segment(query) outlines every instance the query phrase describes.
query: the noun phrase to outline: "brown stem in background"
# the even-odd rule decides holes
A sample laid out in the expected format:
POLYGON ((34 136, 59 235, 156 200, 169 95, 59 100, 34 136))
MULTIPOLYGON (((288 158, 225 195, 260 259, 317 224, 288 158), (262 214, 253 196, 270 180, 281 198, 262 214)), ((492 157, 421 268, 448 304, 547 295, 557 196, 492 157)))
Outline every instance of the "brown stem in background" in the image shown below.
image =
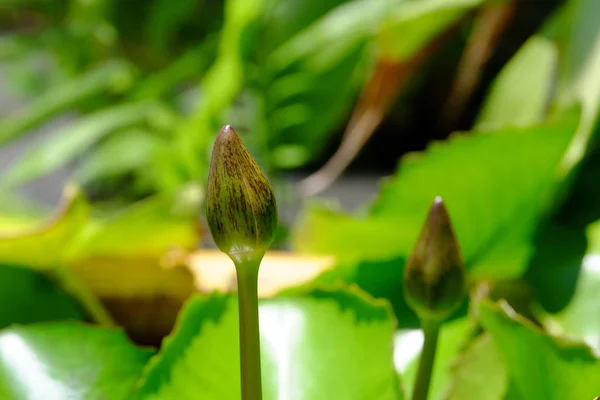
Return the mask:
POLYGON ((501 36, 514 14, 516 1, 489 5, 481 9, 476 16, 474 26, 459 64, 457 75, 443 110, 442 115, 442 120, 449 132, 453 129, 458 118, 462 113, 472 93, 480 81, 485 66, 489 60, 501 36))
POLYGON ((434 38, 411 58, 406 60, 398 61, 378 59, 373 75, 365 85, 345 131, 340 146, 330 159, 317 171, 301 181, 298 185, 299 191, 302 196, 313 196, 327 189, 344 170, 356 156, 389 111, 397 97, 412 77, 415 72, 441 45, 444 41, 455 33, 458 24, 457 23, 434 38))

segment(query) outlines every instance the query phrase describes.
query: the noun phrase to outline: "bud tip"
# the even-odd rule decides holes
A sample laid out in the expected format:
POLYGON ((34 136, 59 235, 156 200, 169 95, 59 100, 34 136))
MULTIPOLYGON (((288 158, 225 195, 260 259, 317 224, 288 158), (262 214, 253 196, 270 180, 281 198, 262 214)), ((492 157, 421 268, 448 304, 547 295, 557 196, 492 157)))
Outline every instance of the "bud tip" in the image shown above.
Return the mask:
POLYGON ((434 200, 413 251, 405 267, 405 295, 409 304, 421 315, 441 319, 447 317, 458 305, 462 299, 464 291, 464 269, 457 241, 447 209, 441 197, 437 196, 434 200))

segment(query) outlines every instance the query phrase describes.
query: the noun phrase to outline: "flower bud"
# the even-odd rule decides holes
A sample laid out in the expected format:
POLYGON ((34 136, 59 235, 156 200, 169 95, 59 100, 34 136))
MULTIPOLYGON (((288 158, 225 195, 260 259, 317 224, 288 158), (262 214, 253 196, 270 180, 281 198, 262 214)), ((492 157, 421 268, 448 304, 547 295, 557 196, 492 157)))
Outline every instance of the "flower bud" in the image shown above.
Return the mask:
POLYGON ((206 214, 210 230, 217 247, 231 258, 237 264, 250 260, 258 263, 273 240, 277 224, 276 200, 271 185, 232 127, 228 125, 221 129, 214 144, 209 173, 206 203, 206 214))
POLYGON ((465 272, 459 251, 458 245, 447 210, 441 198, 437 197, 434 201, 413 251, 405 267, 404 276, 404 286, 406 302, 414 309, 421 319, 442 320, 448 317, 460 304, 463 298, 465 289, 465 272))

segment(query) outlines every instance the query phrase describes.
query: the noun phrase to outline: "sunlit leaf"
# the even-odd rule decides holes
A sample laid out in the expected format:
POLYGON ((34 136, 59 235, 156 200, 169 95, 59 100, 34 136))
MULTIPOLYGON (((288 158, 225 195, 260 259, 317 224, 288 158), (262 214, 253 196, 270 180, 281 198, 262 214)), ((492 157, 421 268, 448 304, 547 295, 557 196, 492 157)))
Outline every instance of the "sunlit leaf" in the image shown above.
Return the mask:
POLYGON ((106 218, 98 218, 91 221, 80 234, 70 251, 69 258, 74 259, 80 259, 86 257, 109 255, 113 257, 138 257, 159 256, 174 248, 184 248, 189 249, 195 247, 198 235, 197 224, 197 216, 203 196, 202 190, 196 185, 192 184, 179 191, 158 195, 138 203, 121 211, 117 214, 106 218))
MULTIPOLYGON (((333 291, 314 291, 302 297, 281 297, 263 300, 260 305, 261 337, 263 373, 263 392, 266 399, 282 398, 297 399, 397 399, 401 398, 399 383, 392 365, 391 347, 394 327, 393 320, 387 308, 355 293, 337 290, 333 291)), ((172 335, 166 340, 160 352, 151 362, 140 390, 135 399, 148 399, 180 398, 188 393, 207 399, 234 399, 240 397, 239 368, 237 298, 229 296, 214 295, 205 299, 195 298, 185 308, 172 335)))
POLYGON ((48 209, 44 206, 23 196, 21 196, 11 193, 3 193, 0 197, 0 232, 19 230, 34 226, 42 221, 47 214, 48 209))
POLYGON ((90 210, 87 200, 76 187, 68 187, 64 195, 62 203, 54 216, 41 225, 0 233, 0 263, 40 269, 47 269, 61 266, 70 240, 77 235, 88 221, 90 210))
POLYGON ((592 399, 600 393, 600 361, 587 346, 563 338, 549 336, 518 315, 504 301, 498 306, 488 302, 484 302, 478 307, 482 324, 491 335, 509 371, 518 392, 524 400, 550 399, 592 399))
POLYGON ((112 400, 129 400, 144 366, 154 351, 139 349, 133 346, 122 332, 102 329, 75 323, 34 325, 26 327, 14 327, 0 332, 0 398, 10 400, 58 399, 83 400, 101 399, 112 400))

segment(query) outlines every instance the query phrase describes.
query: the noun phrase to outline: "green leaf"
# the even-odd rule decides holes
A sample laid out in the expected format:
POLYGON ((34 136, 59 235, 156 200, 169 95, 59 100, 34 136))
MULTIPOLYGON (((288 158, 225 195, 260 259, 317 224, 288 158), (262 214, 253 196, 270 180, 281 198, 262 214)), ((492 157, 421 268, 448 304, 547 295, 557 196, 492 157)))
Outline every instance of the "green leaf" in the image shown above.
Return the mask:
POLYGON ((598 312, 598 304, 600 304, 600 254, 589 254, 584 258, 582 267, 579 274, 577 286, 574 296, 567 307, 554 316, 554 318, 567 336, 576 338, 582 340, 599 352, 600 352, 600 320, 597 316, 598 312))
POLYGON ((494 82, 477 119, 476 125, 477 129, 488 129, 501 128, 505 126, 531 126, 542 121, 548 105, 554 81, 555 70, 558 62, 558 50, 554 43, 548 39, 538 35, 529 39, 498 75, 494 82))
POLYGON ((86 72, 74 79, 64 82, 40 96, 23 109, 0 121, 0 145, 35 127, 67 108, 75 106, 82 101, 99 93, 106 92, 132 79, 132 73, 131 66, 120 60, 110 60, 92 70, 86 72))
POLYGON ((150 102, 144 102, 114 106, 85 117, 66 129, 58 136, 54 137, 30 150, 7 171, 0 181, 5 187, 18 185, 38 178, 73 160, 104 136, 118 129, 128 127, 137 123, 146 121, 157 112, 158 104, 150 102))
POLYGON ((576 135, 566 155, 562 165, 563 173, 569 173, 573 167, 579 163, 586 153, 589 143, 593 140, 594 127, 600 116, 600 27, 593 17, 600 12, 600 3, 594 0, 574 0, 567 3, 557 24, 561 26, 557 30, 558 40, 566 50, 560 66, 557 88, 557 104, 564 109, 568 109, 575 103, 581 104, 581 118, 576 135))
MULTIPOLYGON (((430 389, 429 398, 433 400, 443 399, 451 378, 451 367, 462 349, 466 345, 474 327, 470 320, 462 318, 444 324, 441 330, 438 344, 430 389)), ((418 368, 419 359, 423 343, 422 330, 407 330, 398 332, 395 339, 395 354, 396 366, 402 376, 405 389, 407 394, 411 394, 413 390, 418 368)))
POLYGON ((46 207, 25 197, 10 193, 4 193, 0 195, 0 232, 4 232, 18 230, 33 226, 43 220, 43 218, 47 213, 46 207))
POLYGON ((600 58, 600 29, 590 16, 599 11, 597 2, 584 0, 572 0, 558 10, 547 25, 544 34, 556 42, 561 50, 560 64, 557 73, 558 79, 553 107, 557 113, 567 114, 575 112, 580 115, 579 125, 559 168, 560 175, 565 177, 557 194, 559 208, 553 214, 549 220, 539 227, 536 239, 536 252, 526 277, 540 303, 547 311, 556 313, 567 306, 572 296, 576 293, 582 258, 586 251, 585 227, 600 217, 599 198, 597 176, 600 157, 596 143, 600 126, 598 116, 599 109, 600 77, 598 73, 600 58))
POLYGON ((598 313, 598 304, 600 304, 600 223, 597 222, 589 227, 588 232, 589 247, 586 255, 581 263, 574 295, 566 308, 551 316, 552 326, 557 325, 565 335, 584 341, 593 348, 600 353, 600 319, 596 317, 598 313))
POLYGON ((85 315, 75 300, 59 289, 57 285, 42 273, 17 266, 0 265, 0 305, 0 330, 15 323, 24 324, 47 321, 72 320, 83 320, 85 315))
POLYGON ((473 340, 463 352, 454 360, 450 374, 450 382, 449 389, 442 398, 446 400, 504 400, 507 392, 509 383, 507 370, 502 361, 499 353, 489 333, 484 333, 473 340))
POLYGON ((126 400, 130 399, 137 380, 153 351, 135 348, 128 340, 125 334, 119 331, 101 329, 81 324, 48 324, 23 327, 15 327, 0 332, 0 398, 10 400, 54 399, 85 400, 126 400))
POLYGON ((47 269, 62 266, 63 258, 68 245, 74 236, 79 233, 88 220, 90 211, 89 203, 80 191, 74 187, 68 187, 63 198, 62 204, 55 215, 41 225, 5 233, 0 235, 0 263, 12 265, 25 266, 36 269, 47 269))
MULTIPOLYGON (((391 351, 394 323, 387 307, 367 299, 356 292, 316 290, 302 297, 287 296, 263 300, 260 304, 261 344, 263 375, 263 390, 265 399, 287 398, 292 399, 401 399, 399 384, 393 368, 391 351)), ((136 399, 157 399, 195 397, 206 399, 236 399, 240 397, 237 298, 230 296, 214 295, 205 299, 195 298, 188 303, 170 337, 166 339, 160 352, 151 362, 136 399)))
POLYGON ((177 248, 191 249, 195 247, 198 239, 197 216, 203 197, 202 190, 195 184, 189 184, 179 190, 160 194, 137 203, 115 214, 90 217, 90 205, 79 189, 72 187, 66 188, 61 206, 47 221, 36 225, 30 223, 21 228, 0 234, 0 264, 14 265, 46 270, 83 261, 92 257, 109 258, 148 258, 155 260, 161 257, 169 250, 177 248))
POLYGON ((361 261, 343 260, 338 261, 334 266, 315 278, 308 284, 329 287, 342 284, 355 284, 375 298, 383 298, 390 302, 398 321, 398 327, 403 328, 419 328, 419 320, 413 309, 407 305, 404 295, 404 288, 402 284, 405 258, 399 257, 386 260, 379 260, 373 261, 365 260, 361 261))
POLYGON ((160 257, 169 250, 175 248, 183 248, 190 249, 195 247, 198 239, 197 224, 197 216, 203 196, 202 190, 198 185, 190 184, 180 190, 161 194, 139 202, 112 216, 91 220, 73 241, 69 249, 68 260, 70 262, 86 258, 107 256, 116 257, 160 257))
POLYGON ((294 236, 295 247, 300 250, 334 254, 355 259, 383 260, 410 254, 432 199, 439 195, 443 198, 456 231, 464 258, 472 278, 506 278, 518 276, 523 272, 531 252, 531 238, 537 222, 545 210, 544 206, 557 184, 556 170, 575 129, 568 123, 536 126, 528 129, 506 128, 495 132, 456 136, 444 143, 433 143, 424 154, 405 157, 396 175, 385 184, 367 217, 350 217, 328 210, 308 208, 294 236))
POLYGON ((584 345, 562 338, 550 336, 541 331, 515 312, 505 302, 495 305, 489 302, 482 302, 479 307, 481 323, 491 335, 514 381, 517 390, 524 400, 553 399, 592 399, 600 393, 600 360, 595 357, 590 349, 584 345))

